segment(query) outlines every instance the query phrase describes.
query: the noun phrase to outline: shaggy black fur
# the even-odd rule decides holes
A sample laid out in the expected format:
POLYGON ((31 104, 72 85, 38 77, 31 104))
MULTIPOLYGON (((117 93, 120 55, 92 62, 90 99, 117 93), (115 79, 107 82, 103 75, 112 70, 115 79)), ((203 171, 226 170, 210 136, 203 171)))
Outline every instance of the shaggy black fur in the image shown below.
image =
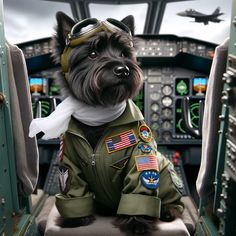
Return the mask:
MULTIPOLYGON (((135 96, 141 87, 143 78, 141 70, 137 64, 133 45, 135 44, 135 40, 125 33, 116 33, 100 32, 79 46, 74 48, 70 54, 69 59, 70 72, 68 80, 65 80, 63 74, 59 72, 59 82, 61 86, 63 95, 73 94, 78 99, 90 105, 101 105, 105 106, 110 105, 114 105, 135 96), (119 68, 124 68, 124 71, 119 71, 119 68)), ((53 58, 56 63, 60 62, 60 56, 64 49, 65 45, 66 36, 75 22, 63 13, 59 12, 57 16, 58 25, 57 29, 57 33, 53 39, 53 58)), ((128 16, 122 21, 127 23, 127 25, 131 27, 134 25, 132 16, 128 16)))

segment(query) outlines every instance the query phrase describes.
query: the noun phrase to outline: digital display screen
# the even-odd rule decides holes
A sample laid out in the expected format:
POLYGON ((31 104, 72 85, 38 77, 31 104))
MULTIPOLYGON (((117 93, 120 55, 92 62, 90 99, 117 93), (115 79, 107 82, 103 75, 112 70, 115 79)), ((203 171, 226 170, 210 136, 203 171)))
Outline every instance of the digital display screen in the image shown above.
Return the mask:
POLYGON ((175 83, 175 94, 178 96, 185 96, 189 95, 190 90, 189 86, 190 88, 189 82, 189 78, 176 78, 175 83))
POLYGON ((193 95, 200 96, 201 96, 205 95, 207 87, 208 78, 202 77, 197 77, 192 79, 192 89, 193 95))
POLYGON ((57 98, 44 98, 34 99, 33 97, 32 102, 32 106, 33 114, 34 118, 46 117, 50 115, 61 102, 61 99, 57 98))
MULTIPOLYGON (((178 134, 187 134, 184 128, 183 121, 182 113, 181 102, 182 99, 178 99, 176 100, 175 109, 175 133, 178 134)), ((196 128, 198 127, 199 117, 199 100, 201 99, 191 99, 190 102, 190 110, 191 122, 193 127, 196 128)))
POLYGON ((136 95, 133 99, 134 102, 138 107, 144 116, 144 88, 142 88, 138 94, 139 95, 136 95))
POLYGON ((58 84, 56 83, 55 79, 51 78, 49 80, 48 78, 49 87, 48 92, 50 96, 59 96, 60 94, 60 88, 58 84))
POLYGON ((46 79, 42 78, 40 78, 30 77, 29 80, 30 90, 31 94, 38 95, 42 95, 46 93, 46 83, 47 83, 46 79))

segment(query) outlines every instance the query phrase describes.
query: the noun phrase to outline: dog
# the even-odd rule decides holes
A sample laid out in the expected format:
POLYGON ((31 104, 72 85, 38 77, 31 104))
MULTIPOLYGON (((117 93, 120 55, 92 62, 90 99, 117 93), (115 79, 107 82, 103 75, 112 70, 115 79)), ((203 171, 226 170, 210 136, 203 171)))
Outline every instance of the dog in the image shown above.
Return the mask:
POLYGON ((109 19, 102 21, 92 18, 79 22, 75 21, 62 12, 58 12, 56 16, 57 22, 56 33, 52 40, 54 61, 61 64, 62 69, 57 75, 63 97, 71 97, 76 102, 80 103, 80 110, 71 117, 68 129, 63 136, 61 145, 59 175, 61 191, 56 197, 56 206, 61 216, 57 223, 64 227, 74 227, 88 225, 94 221, 94 211, 104 214, 117 214, 117 219, 114 223, 121 231, 138 234, 145 234, 155 229, 157 219, 171 221, 183 211, 183 205, 181 201, 180 181, 176 181, 177 177, 172 164, 162 155, 157 150, 157 146, 150 129, 146 124, 139 110, 131 100, 143 86, 143 77, 142 72, 136 60, 135 49, 138 41, 134 36, 134 16, 128 16, 122 20, 109 19), (80 115, 85 110, 84 115, 80 115))

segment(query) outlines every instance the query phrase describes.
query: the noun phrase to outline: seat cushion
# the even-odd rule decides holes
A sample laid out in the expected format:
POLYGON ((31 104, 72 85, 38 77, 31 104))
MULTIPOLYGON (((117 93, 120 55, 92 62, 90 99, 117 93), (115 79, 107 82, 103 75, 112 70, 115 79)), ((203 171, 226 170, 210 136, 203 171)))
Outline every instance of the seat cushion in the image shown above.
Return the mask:
MULTIPOLYGON (((54 205, 48 217, 45 233, 45 236, 77 236, 75 235, 84 236, 120 236, 125 234, 120 232, 119 228, 114 227, 112 223, 115 218, 110 216, 101 216, 95 215, 96 220, 90 225, 81 227, 71 228, 62 228, 56 225, 55 222, 59 214, 55 205, 54 205)), ((165 222, 159 221, 157 224, 157 230, 150 235, 156 236, 154 235, 163 236, 171 235, 180 236, 184 236, 189 235, 186 227, 181 219, 178 218, 171 222, 165 222)))

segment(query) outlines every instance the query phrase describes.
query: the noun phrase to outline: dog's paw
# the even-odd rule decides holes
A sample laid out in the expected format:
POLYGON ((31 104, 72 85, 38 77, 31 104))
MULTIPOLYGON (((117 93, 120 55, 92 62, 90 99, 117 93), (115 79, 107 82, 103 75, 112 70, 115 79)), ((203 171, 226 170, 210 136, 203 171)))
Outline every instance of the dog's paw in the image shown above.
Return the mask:
POLYGON ((119 227, 121 231, 128 233, 142 235, 147 234, 156 229, 155 226, 156 220, 157 219, 152 217, 146 216, 133 216, 121 215, 123 216, 119 216, 113 223, 116 227, 119 227))
POLYGON ((169 222, 173 221, 176 217, 181 218, 181 214, 177 209, 169 207, 163 206, 161 207, 161 211, 160 220, 162 221, 169 222))
POLYGON ((95 219, 95 217, 94 216, 90 216, 74 218, 64 218, 60 216, 60 217, 57 218, 56 223, 58 226, 66 228, 72 228, 76 227, 85 226, 91 224, 95 219))

